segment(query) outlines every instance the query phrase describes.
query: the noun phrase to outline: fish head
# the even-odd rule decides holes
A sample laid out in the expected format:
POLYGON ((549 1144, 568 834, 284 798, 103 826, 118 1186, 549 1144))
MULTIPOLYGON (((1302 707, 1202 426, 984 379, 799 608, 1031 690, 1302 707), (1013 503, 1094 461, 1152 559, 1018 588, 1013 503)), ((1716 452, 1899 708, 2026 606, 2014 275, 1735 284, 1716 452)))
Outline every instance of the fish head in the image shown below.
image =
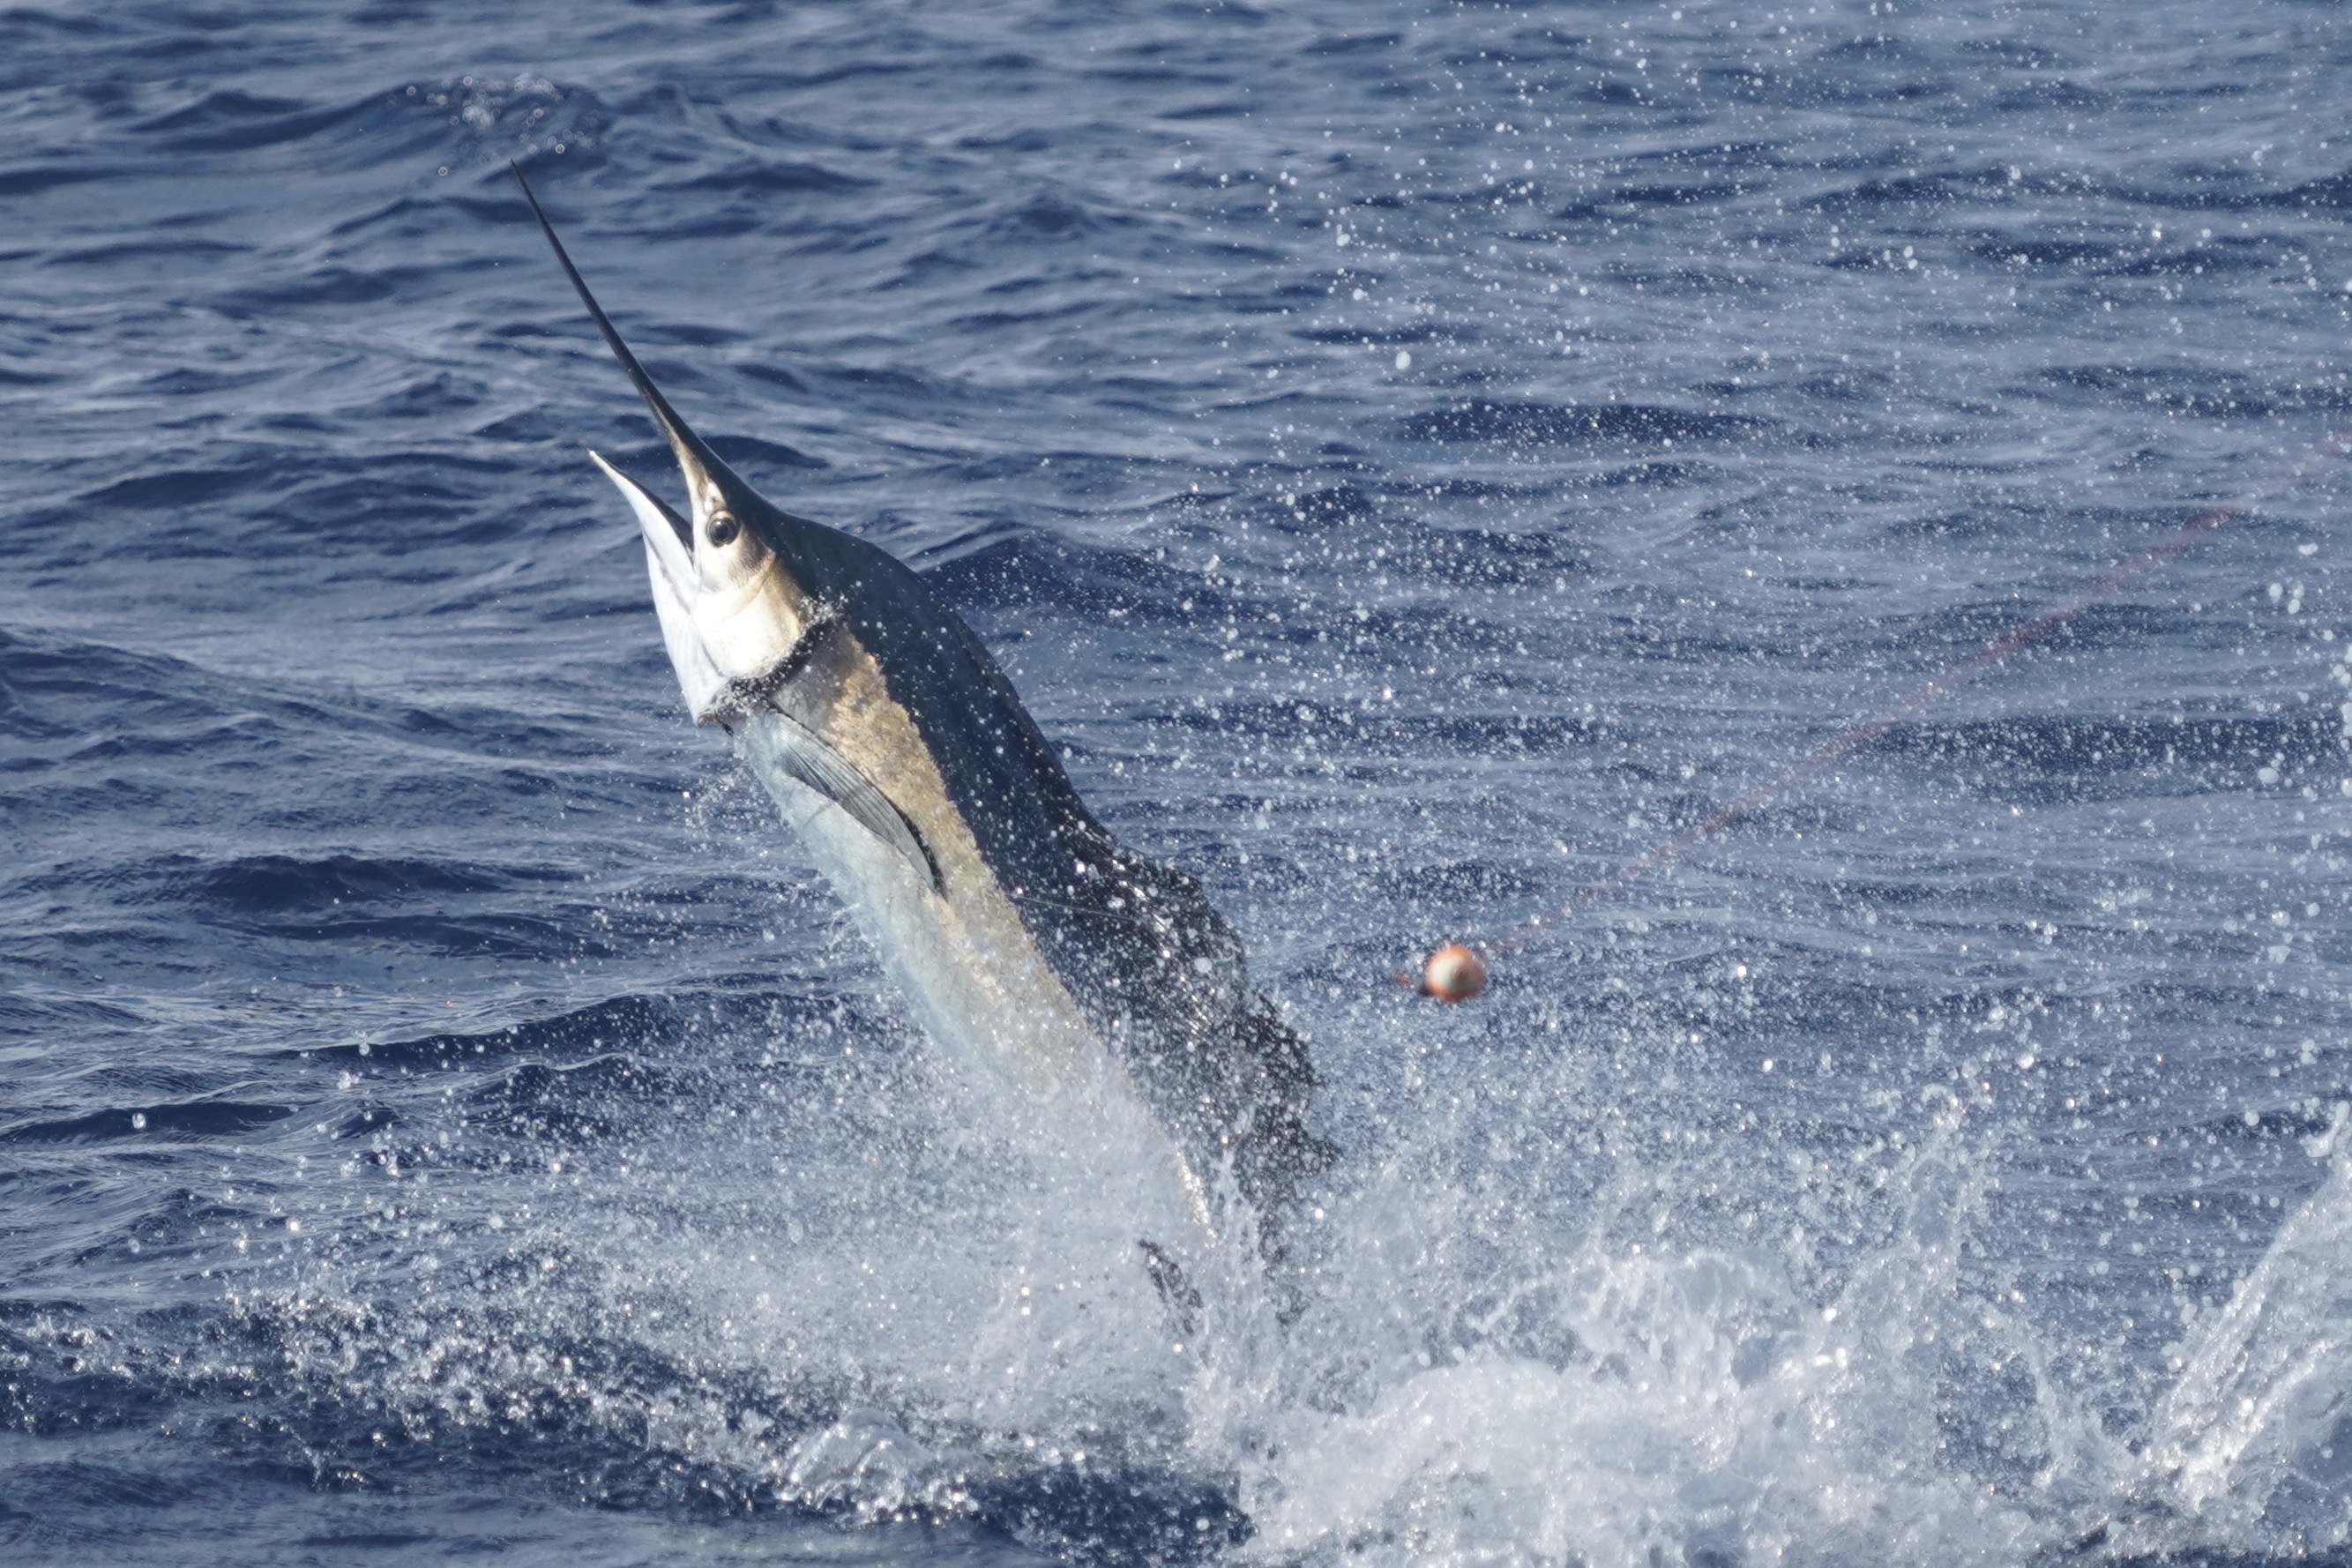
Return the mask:
POLYGON ((644 484, 593 451, 590 458, 620 491, 640 523, 655 598, 684 682, 686 662, 703 662, 722 681, 758 680, 790 661, 823 613, 790 570, 783 546, 790 521, 732 474, 715 472, 685 444, 673 438, 689 499, 687 516, 670 509, 644 484), (690 635, 692 659, 680 662, 678 638, 670 635, 673 621, 690 635))
POLYGON ((688 504, 683 516, 637 479, 592 450, 591 458, 621 492, 639 522, 665 639, 690 705, 700 715, 727 686, 770 677, 799 653, 811 631, 829 616, 791 571, 787 541, 812 527, 766 500, 685 423, 654 383, 591 293, 525 183, 523 192, 551 245, 611 350, 652 412, 678 464, 688 504))

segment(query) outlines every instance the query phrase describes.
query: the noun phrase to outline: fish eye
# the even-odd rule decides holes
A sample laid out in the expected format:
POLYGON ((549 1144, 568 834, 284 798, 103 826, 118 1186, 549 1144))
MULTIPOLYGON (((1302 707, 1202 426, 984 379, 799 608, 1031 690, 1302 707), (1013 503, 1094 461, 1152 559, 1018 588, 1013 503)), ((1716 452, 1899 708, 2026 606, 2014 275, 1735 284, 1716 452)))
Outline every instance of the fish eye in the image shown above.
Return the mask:
POLYGON ((722 510, 712 512, 707 522, 705 531, 707 542, 715 547, 723 547, 732 542, 740 531, 740 525, 730 511, 722 510))

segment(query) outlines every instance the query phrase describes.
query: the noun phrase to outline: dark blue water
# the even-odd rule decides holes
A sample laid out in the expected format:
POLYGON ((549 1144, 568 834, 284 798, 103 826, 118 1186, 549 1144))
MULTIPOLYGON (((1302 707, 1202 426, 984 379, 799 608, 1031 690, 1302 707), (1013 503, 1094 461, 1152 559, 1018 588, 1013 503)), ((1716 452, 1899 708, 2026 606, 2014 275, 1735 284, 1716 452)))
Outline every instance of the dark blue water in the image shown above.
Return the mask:
POLYGON ((1668 868, 1497 954, 1493 991, 1449 1011, 1388 983, 1438 939, 1509 934, 2210 505, 2257 488, 2352 414, 2352 19, 2328 5, 1825 6, 188 5, 0 12, 0 1559, 68 1563, 1007 1562, 1703 1564, 2337 1560, 2352 1549, 2351 1094, 2352 615, 2337 574, 2352 474, 2331 466, 1668 868), (1285 1330, 1216 1309, 1180 1351, 1144 1286, 1072 1263, 1069 1215, 932 1063, 862 942, 715 733, 688 726, 660 650, 632 524, 582 449, 661 474, 659 445, 530 226, 504 164, 518 159, 672 398, 772 499, 898 552, 963 606, 1118 833, 1202 875, 1328 1078, 1317 1114, 1346 1152, 1301 1232, 1302 1312, 1285 1330))

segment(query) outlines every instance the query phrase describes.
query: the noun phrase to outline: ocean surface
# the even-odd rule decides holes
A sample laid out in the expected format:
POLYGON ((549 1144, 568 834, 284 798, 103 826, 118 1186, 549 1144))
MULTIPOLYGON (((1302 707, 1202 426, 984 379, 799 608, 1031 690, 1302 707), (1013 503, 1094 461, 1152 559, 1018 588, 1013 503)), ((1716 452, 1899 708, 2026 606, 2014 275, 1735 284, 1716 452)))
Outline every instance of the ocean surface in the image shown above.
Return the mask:
POLYGON ((0 1562, 30 1564, 1575 1564, 1629 1568, 2352 1561, 2352 468, 2315 452, 2352 414, 2352 15, 2330 4, 1952 5, 714 4, 29 4, 0 20, 0 1562), (1316 1118, 1344 1152, 1297 1224, 1288 1322, 1219 1279, 1183 1340, 1136 1268, 1102 1268, 1071 1238, 1105 1219, 1045 1184, 924 1047, 871 952, 718 732, 688 723, 660 647, 632 521, 583 449, 676 488, 658 439, 530 225, 512 160, 680 410, 775 501, 892 549, 959 604, 1116 833, 1202 876, 1323 1071, 1316 1118), (2053 636, 1914 709, 1685 854, 1619 874, 2015 626, 2090 587, 2053 636), (1492 990, 1450 1008, 1391 982, 1444 939, 1488 949, 1492 990), (2153 571, 2091 586, 2215 506, 2253 497, 2153 571))

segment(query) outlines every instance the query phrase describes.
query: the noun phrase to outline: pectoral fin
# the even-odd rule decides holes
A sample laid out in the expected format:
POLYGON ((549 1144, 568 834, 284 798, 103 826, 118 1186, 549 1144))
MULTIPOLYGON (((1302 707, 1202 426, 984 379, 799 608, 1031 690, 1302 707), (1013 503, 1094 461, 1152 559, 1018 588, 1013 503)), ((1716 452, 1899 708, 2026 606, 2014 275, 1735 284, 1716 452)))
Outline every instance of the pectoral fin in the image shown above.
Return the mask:
POLYGON ((775 758, 787 774, 833 802, 884 843, 901 853, 928 889, 944 895, 938 868, 922 839, 908 818, 877 787, 814 732, 782 711, 772 708, 767 717, 776 739, 775 758))

